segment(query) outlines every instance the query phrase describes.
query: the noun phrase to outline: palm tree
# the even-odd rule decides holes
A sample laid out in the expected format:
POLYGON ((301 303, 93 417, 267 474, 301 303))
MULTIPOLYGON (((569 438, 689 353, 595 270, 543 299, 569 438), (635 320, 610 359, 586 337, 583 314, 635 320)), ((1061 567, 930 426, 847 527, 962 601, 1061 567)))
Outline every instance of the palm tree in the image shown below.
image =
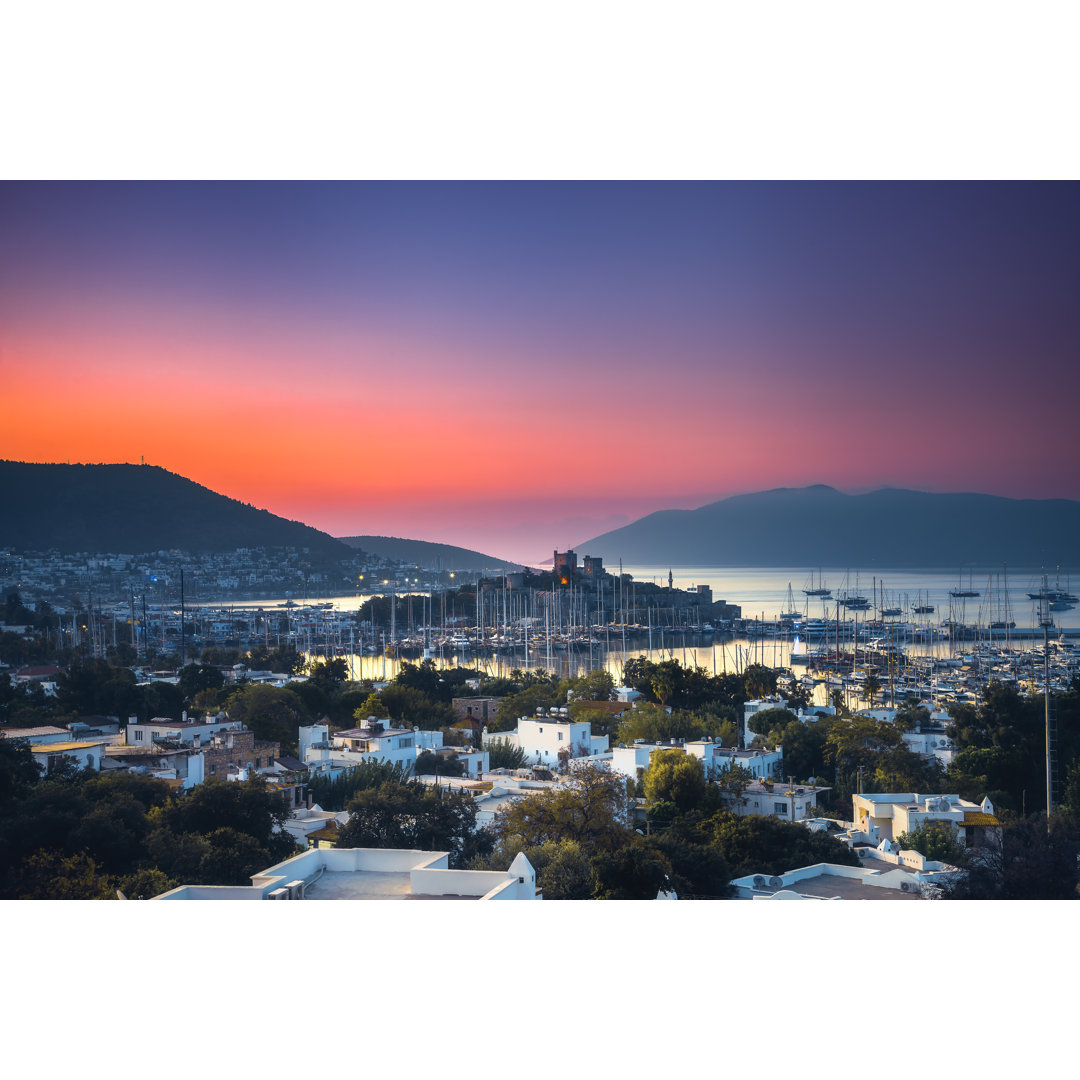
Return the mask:
POLYGON ((864 692, 872 708, 875 699, 881 688, 880 681, 875 673, 871 672, 866 676, 863 685, 864 692))

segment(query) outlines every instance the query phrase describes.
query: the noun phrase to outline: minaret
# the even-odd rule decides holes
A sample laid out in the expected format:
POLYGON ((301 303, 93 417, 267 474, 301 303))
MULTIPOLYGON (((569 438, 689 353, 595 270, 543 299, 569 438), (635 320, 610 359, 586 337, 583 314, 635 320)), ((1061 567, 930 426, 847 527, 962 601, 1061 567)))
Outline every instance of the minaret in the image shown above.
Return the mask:
POLYGON ((668 576, 669 591, 673 590, 673 574, 671 569, 669 567, 669 578, 668 576))

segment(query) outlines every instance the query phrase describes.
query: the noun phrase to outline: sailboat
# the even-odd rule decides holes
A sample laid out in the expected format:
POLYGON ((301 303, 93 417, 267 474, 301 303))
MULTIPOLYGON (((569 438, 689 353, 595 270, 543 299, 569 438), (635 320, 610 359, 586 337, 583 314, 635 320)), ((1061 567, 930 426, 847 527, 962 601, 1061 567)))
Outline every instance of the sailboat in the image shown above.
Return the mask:
POLYGON ((932 614, 935 610, 934 605, 928 604, 928 595, 926 603, 923 601, 921 591, 912 610, 914 614, 932 614))
POLYGON ((808 597, 831 597, 831 589, 823 586, 820 569, 818 575, 818 585, 814 588, 812 571, 806 587, 801 591, 808 597))
POLYGON ((972 573, 969 569, 969 588, 966 590, 963 589, 962 580, 962 569, 961 567, 958 589, 950 591, 950 596, 957 598, 966 598, 979 597, 980 593, 971 589, 971 575, 972 573))
POLYGON ((1060 585, 1060 567, 1058 567, 1056 585, 1053 589, 1049 587, 1045 575, 1043 587, 1038 593, 1027 593, 1031 599, 1040 601, 1046 599, 1052 609, 1057 610, 1069 610, 1078 602, 1078 598, 1067 590, 1063 590, 1060 585))
POLYGON ((858 579, 857 573, 856 586, 854 594, 848 594, 846 589, 842 590, 843 595, 840 600, 840 604, 846 609, 853 610, 868 610, 870 606, 870 602, 866 597, 859 594, 858 579))
POLYGON ((802 614, 796 607, 790 581, 787 588, 786 606, 787 610, 780 613, 779 617, 781 621, 789 622, 802 619, 802 614))

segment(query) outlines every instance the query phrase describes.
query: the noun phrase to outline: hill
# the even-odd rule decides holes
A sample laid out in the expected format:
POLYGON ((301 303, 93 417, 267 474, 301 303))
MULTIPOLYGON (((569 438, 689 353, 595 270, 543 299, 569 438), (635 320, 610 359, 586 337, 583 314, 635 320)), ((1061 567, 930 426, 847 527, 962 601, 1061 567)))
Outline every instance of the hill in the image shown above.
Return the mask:
POLYGON ((0 521, 0 547, 17 550, 43 550, 134 553, 176 549, 198 552, 228 551, 240 547, 306 547, 314 559, 330 562, 352 556, 352 550, 329 535, 304 524, 285 519, 217 493, 158 466, 121 464, 73 465, 0 461, 0 491, 4 505, 0 521))
POLYGON ((630 564, 686 566, 793 566, 923 568, 969 565, 1080 566, 1080 502, 1069 500, 1019 500, 981 494, 939 494, 887 488, 864 495, 848 495, 824 485, 796 489, 786 488, 735 496, 691 510, 660 511, 575 546, 579 551, 630 564))
POLYGON ((342 543, 380 557, 433 569, 472 572, 505 568, 511 571, 524 569, 521 565, 478 552, 455 546, 418 540, 379 536, 353 536, 339 538, 342 543))

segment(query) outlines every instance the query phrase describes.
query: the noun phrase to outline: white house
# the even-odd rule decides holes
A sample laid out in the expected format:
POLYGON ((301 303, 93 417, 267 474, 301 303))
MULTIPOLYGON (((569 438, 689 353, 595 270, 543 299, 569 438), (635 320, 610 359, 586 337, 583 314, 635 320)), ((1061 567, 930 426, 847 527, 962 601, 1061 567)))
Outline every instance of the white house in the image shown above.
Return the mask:
POLYGON ((565 759, 594 756, 606 752, 608 748, 608 736, 592 736, 590 723, 586 721, 572 721, 564 714, 566 710, 553 710, 551 714, 519 719, 517 728, 513 731, 489 733, 485 728, 482 738, 484 745, 498 738, 521 749, 531 764, 557 769, 565 759))
POLYGON ((540 900, 534 868, 520 852, 505 871, 449 870, 447 852, 389 849, 339 848, 312 848, 252 876, 250 886, 222 886, 184 885, 151 899, 156 900, 402 900, 415 899, 540 900))
POLYGON ((438 731, 423 731, 417 728, 389 727, 382 721, 370 716, 365 727, 339 732, 331 736, 327 723, 300 727, 298 742, 300 760, 311 769, 324 773, 350 768, 368 761, 376 761, 401 764, 405 768, 412 769, 419 753, 426 749, 439 751, 443 746, 443 734, 438 731))
POLYGON ((703 762, 707 777, 712 778, 733 764, 746 769, 759 779, 770 779, 781 774, 783 759, 783 748, 778 746, 775 750, 752 750, 729 747, 725 748, 718 740, 688 740, 684 745, 685 751, 703 762))
POLYGON ((201 719, 189 720, 185 711, 180 722, 157 716, 150 721, 129 723, 127 729, 127 743, 131 745, 147 745, 164 740, 177 742, 197 748, 210 741, 211 737, 221 732, 244 730, 240 720, 230 720, 224 712, 214 717, 206 716, 201 719))
POLYGON ((157 743, 146 745, 117 744, 104 747, 103 771, 127 770, 136 771, 155 778, 179 781, 182 788, 189 789, 203 782, 206 776, 204 751, 185 746, 173 746, 157 743))
POLYGON ((283 830, 289 833, 301 848, 308 847, 308 836, 325 828, 330 821, 336 826, 347 824, 350 816, 347 811, 332 812, 323 810, 317 803, 309 807, 300 806, 292 810, 289 817, 283 824, 283 830))
POLYGON ((931 822, 950 823, 963 843, 979 843, 979 832, 1000 827, 990 800, 986 797, 979 803, 968 802, 957 795, 922 795, 917 793, 852 794, 854 827, 876 840, 885 839, 892 840, 904 833, 909 833, 931 822))
POLYGON ((941 728, 925 730, 918 726, 912 731, 904 732, 901 737, 905 745, 910 751, 924 758, 934 758, 946 766, 951 762, 958 752, 954 743, 941 728))
POLYGON ((14 740, 22 740, 33 746, 71 741, 71 734, 66 728, 45 725, 28 728, 12 728, 0 727, 0 738, 8 738, 14 740))
POLYGON ((35 762, 44 773, 49 773, 67 761, 72 761, 78 768, 87 768, 100 772, 104 746, 99 742, 79 742, 69 741, 42 743, 30 747, 35 762))
POLYGON ((831 789, 822 787, 812 787, 805 785, 762 782, 756 780, 747 785, 740 797, 726 796, 730 811, 739 816, 755 815, 776 817, 786 821, 802 821, 816 816, 818 795, 831 789))
POLYGON ((820 863, 796 869, 777 876, 753 874, 731 881, 737 899, 770 900, 843 900, 847 899, 916 900, 924 898, 924 876, 902 867, 879 863, 873 865, 848 866, 828 863, 820 863))
POLYGON ((610 768, 614 771, 636 780, 637 770, 648 768, 650 762, 651 754, 659 747, 654 743, 649 743, 642 740, 637 740, 632 745, 612 747, 610 768))

